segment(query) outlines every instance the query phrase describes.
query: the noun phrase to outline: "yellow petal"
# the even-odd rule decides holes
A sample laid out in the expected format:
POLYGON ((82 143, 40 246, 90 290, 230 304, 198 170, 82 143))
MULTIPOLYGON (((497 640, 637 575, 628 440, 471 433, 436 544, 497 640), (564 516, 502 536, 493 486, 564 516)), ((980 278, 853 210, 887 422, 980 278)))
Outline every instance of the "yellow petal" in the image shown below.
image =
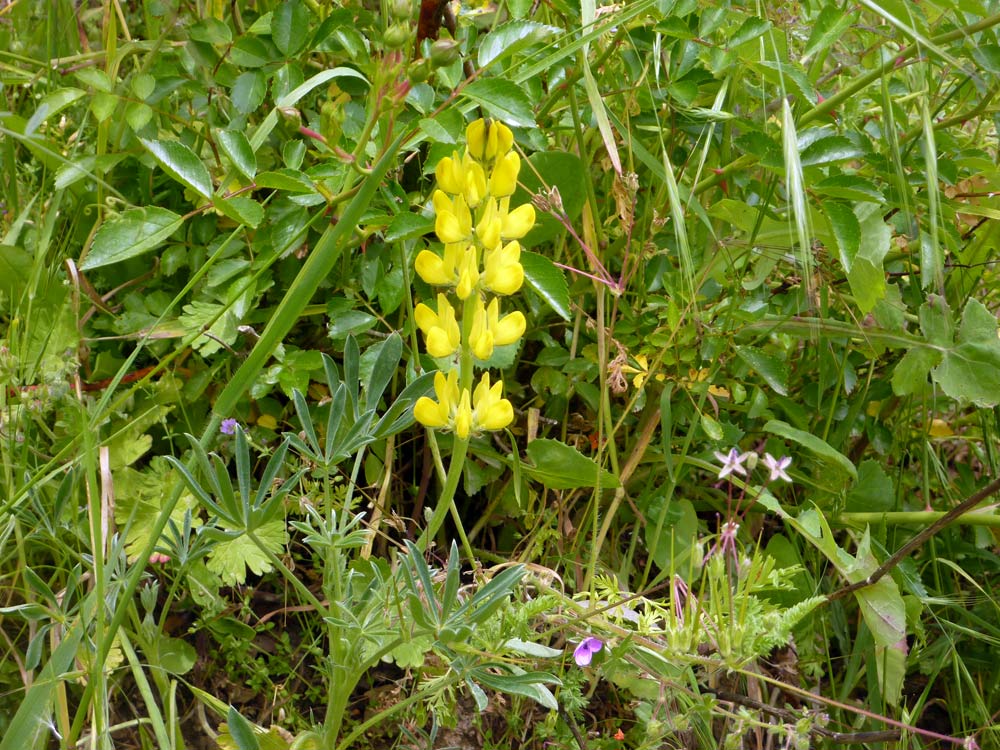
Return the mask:
POLYGON ((494 338, 494 345, 505 345, 513 343, 519 340, 526 330, 526 320, 524 315, 519 311, 515 311, 503 317, 493 332, 494 338))
POLYGON ((503 221, 502 236, 506 239, 520 239, 531 230, 535 223, 535 211, 533 206, 530 204, 525 204, 506 214, 503 221))
POLYGON ((418 328, 426 334, 434 327, 438 324, 438 315, 433 310, 423 303, 419 303, 414 310, 414 315, 418 328))
POLYGON ((420 277, 428 284, 440 286, 454 283, 454 278, 449 277, 445 270, 445 266, 441 258, 431 251, 427 250, 423 250, 418 255, 415 262, 415 269, 420 277))
POLYGON ((439 358, 448 357, 454 354, 457 349, 457 343, 453 341, 448 331, 441 327, 435 327, 426 332, 425 341, 427 352, 433 357, 439 358))
POLYGON ((516 152, 510 152, 502 159, 498 161, 492 172, 490 183, 490 191, 492 196, 498 198, 509 196, 515 191, 517 184, 517 178, 520 167, 520 158, 516 152))
POLYGON ((472 430, 473 422, 470 401, 470 395, 468 390, 463 389, 454 420, 454 431, 457 437, 464 440, 468 438, 472 430))
POLYGON ((457 217, 449 211, 443 211, 437 214, 435 222, 435 231, 438 237, 442 242, 449 243, 460 242, 468 238, 468 234, 463 229, 457 217))
POLYGON ((414 418, 421 424, 427 427, 436 428, 444 428, 447 424, 447 411, 442 409, 441 405, 426 396, 419 398, 414 407, 414 418))
POLYGON ((466 138, 468 151, 473 158, 480 160, 484 159, 485 145, 485 138, 486 124, 484 119, 478 119, 469 124, 466 131, 466 138))
POLYGON ((464 178, 458 158, 457 153, 450 157, 441 158, 435 168, 435 174, 438 184, 443 191, 454 195, 463 192, 464 186, 464 178))

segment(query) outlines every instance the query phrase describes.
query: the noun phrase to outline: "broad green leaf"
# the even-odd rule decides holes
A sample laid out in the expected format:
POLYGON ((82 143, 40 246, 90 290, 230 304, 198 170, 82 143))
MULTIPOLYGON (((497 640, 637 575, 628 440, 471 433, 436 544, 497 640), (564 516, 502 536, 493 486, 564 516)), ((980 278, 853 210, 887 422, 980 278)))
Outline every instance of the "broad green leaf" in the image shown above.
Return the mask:
POLYGON ((727 48, 733 48, 757 38, 767 32, 771 27, 770 21, 754 16, 745 19, 741 25, 731 36, 726 39, 726 44, 727 48))
POLYGON ((945 298, 937 295, 928 295, 927 301, 919 308, 919 317, 921 330, 929 343, 938 347, 949 347, 954 341, 954 325, 950 307, 945 298))
POLYGON ((242 36, 233 46, 230 51, 230 59, 233 64, 245 68, 259 68, 271 62, 268 46, 260 39, 255 36, 242 36))
POLYGON ((310 11, 303 0, 286 0, 274 11, 271 22, 271 35, 276 47, 287 57, 293 56, 302 49, 312 28, 312 20, 310 11))
MULTIPOLYGON (((564 212, 569 219, 574 220, 579 216, 586 198, 586 181, 590 178, 578 155, 560 151, 547 151, 533 154, 528 159, 529 164, 521 167, 520 183, 511 201, 512 205, 518 205, 530 201, 532 195, 553 187, 558 189, 564 212)), ((528 247, 539 245, 565 233, 567 229, 549 212, 536 211, 536 224, 524 238, 521 245, 528 247)))
POLYGON ((230 44, 232 41, 232 31, 229 25, 220 20, 213 17, 208 17, 198 21, 190 27, 188 32, 191 40, 203 42, 210 44, 230 44))
POLYGON ((257 169, 257 163, 255 154, 246 136, 242 131, 232 130, 217 130, 216 139, 222 151, 239 173, 248 179, 253 180, 257 169))
POLYGON ((555 649, 538 643, 528 641, 524 641, 518 638, 510 638, 504 643, 502 647, 521 654, 538 658, 556 658, 562 655, 563 651, 559 649, 555 649))
POLYGON ((828 463, 840 468, 853 479, 857 480, 857 472, 852 462, 845 456, 836 450, 823 440, 809 432, 797 429, 780 420, 771 420, 764 425, 763 430, 801 445, 828 463))
POLYGON ((685 576, 690 569, 692 551, 696 549, 698 536, 698 519, 692 504, 688 499, 674 500, 667 505, 665 498, 661 493, 653 498, 645 512, 647 521, 644 527, 644 535, 646 546, 654 562, 661 571, 670 571, 685 576))
POLYGON ((460 91, 467 98, 480 105, 492 116, 513 127, 533 128, 537 126, 535 121, 531 103, 523 89, 509 80, 496 78, 478 79, 460 91))
POLYGON ((787 364, 780 359, 768 354, 757 348, 748 346, 736 346, 736 355, 761 376, 774 391, 784 396, 788 395, 787 389, 788 373, 787 364))
POLYGON ((82 89, 68 87, 59 89, 43 97, 36 107, 34 112, 24 127, 24 134, 29 135, 35 132, 42 123, 51 117, 70 106, 87 95, 82 89))
POLYGON ((941 361, 941 354, 934 350, 922 347, 911 348, 896 365, 893 371, 892 382, 893 392, 899 396, 911 395, 919 392, 926 386, 928 374, 941 361))
POLYGON ((422 237, 434 231, 434 219, 421 215, 407 212, 398 214, 392 218, 387 227, 384 236, 385 242, 395 242, 422 237))
POLYGON ((244 195, 238 195, 227 198, 213 196, 212 200, 215 208, 237 223, 256 228, 264 218, 264 210, 262 206, 251 198, 244 195))
POLYGON ((853 142, 844 136, 828 136, 812 142, 802 151, 800 158, 802 167, 819 166, 849 159, 856 159, 864 156, 864 151, 853 142))
POLYGON ((812 25, 812 31, 803 51, 803 58, 808 58, 828 48, 835 43, 850 26, 853 20, 852 16, 845 13, 837 4, 829 3, 823 5, 820 13, 812 25))
POLYGON ((512 55, 529 46, 538 43, 555 34, 561 33, 561 29, 532 21, 514 20, 496 27, 483 37, 478 52, 478 63, 480 68, 485 68, 494 62, 512 55))
POLYGON ((978 406, 988 408, 1000 404, 1000 340, 997 335, 997 321, 994 315, 975 299, 970 299, 966 304, 958 333, 957 346, 946 350, 940 363, 932 372, 933 379, 949 397, 961 401, 970 401, 978 406))
POLYGON ((891 510, 895 503, 895 493, 892 480, 875 460, 865 460, 858 468, 858 478, 847 494, 846 503, 846 510, 850 512, 881 512, 891 510))
POLYGON ((204 198, 209 200, 213 192, 213 187, 210 175, 202 160, 187 146, 177 141, 164 141, 139 138, 140 142, 148 149, 162 169, 175 180, 204 198))
POLYGON ((21 248, 7 245, 0 245, 0 311, 7 309, 13 303, 17 303, 29 280, 33 263, 31 254, 21 248))
POLYGON ((158 665, 171 674, 180 675, 185 674, 192 669, 197 660, 197 653, 194 647, 183 639, 164 636, 157 638, 156 644, 158 652, 158 665))
POLYGON ((551 489, 569 489, 583 487, 597 487, 599 483, 602 489, 615 488, 619 486, 618 478, 581 453, 576 449, 560 441, 548 439, 536 439, 529 443, 525 452, 535 466, 522 465, 532 478, 551 489))
POLYGON ((97 232, 89 252, 78 265, 82 270, 90 270, 141 255, 158 247, 180 228, 184 221, 183 217, 163 208, 148 206, 150 207, 130 209, 114 220, 105 222, 97 232))
POLYGON ((811 189, 816 192, 830 197, 844 200, 873 202, 881 204, 885 202, 885 197, 872 181, 857 175, 843 174, 837 174, 826 178, 812 185, 811 189))
POLYGON ((241 74, 234 82, 231 91, 231 99, 235 107, 243 114, 249 114, 261 106, 266 95, 267 85, 267 78, 261 70, 253 70, 241 74))
POLYGON ((568 322, 572 319, 568 287, 564 274, 552 261, 542 255, 522 250, 520 261, 524 270, 525 280, 529 287, 533 290, 561 317, 568 322))
POLYGON ((297 193, 310 193, 315 192, 315 187, 307 175, 299 171, 284 168, 277 171, 268 171, 259 173, 256 177, 255 184, 259 187, 280 190, 297 193))

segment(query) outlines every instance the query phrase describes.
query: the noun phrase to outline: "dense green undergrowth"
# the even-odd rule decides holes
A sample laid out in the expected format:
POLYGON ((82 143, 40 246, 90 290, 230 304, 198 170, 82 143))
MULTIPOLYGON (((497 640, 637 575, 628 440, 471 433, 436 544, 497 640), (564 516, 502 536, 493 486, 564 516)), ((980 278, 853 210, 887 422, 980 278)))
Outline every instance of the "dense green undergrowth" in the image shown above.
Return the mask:
POLYGON ((0 8, 0 748, 420 748, 999 747, 997 454, 1000 352, 997 324, 997 91, 1000 86, 1000 16, 987 0, 741 3, 676 0, 433 3, 214 2, 22 0, 0 8))

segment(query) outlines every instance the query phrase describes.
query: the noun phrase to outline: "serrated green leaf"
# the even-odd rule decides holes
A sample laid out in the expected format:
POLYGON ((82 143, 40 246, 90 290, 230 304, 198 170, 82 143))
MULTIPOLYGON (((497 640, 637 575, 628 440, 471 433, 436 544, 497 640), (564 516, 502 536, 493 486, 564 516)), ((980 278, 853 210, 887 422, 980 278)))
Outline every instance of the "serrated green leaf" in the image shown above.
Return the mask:
POLYGON ((803 51, 803 58, 808 58, 828 48, 837 41, 850 26, 852 22, 852 16, 845 13, 837 4, 823 4, 821 12, 812 24, 812 31, 803 51))
POLYGON ((571 446, 556 440, 544 439, 535 439, 527 445, 526 454, 535 466, 521 466, 534 479, 551 489, 569 489, 583 487, 595 487, 599 484, 604 490, 619 487, 619 480, 614 474, 606 470, 571 446))
POLYGON ((462 95, 480 105, 492 116, 513 127, 531 128, 537 126, 530 101, 523 89, 509 80, 496 78, 478 79, 462 89, 462 95))
POLYGON ((422 237, 434 231, 434 219, 414 213, 400 213, 393 217, 386 229, 384 237, 387 242, 395 242, 422 237))
POLYGON ((142 208, 128 209, 119 218, 104 223, 96 234, 89 252, 79 263, 80 270, 90 270, 138 256, 158 247, 180 228, 184 221, 182 217, 168 210, 154 206, 142 208))
POLYGON ((494 62, 510 56, 527 47, 540 42, 553 35, 560 33, 561 29, 532 21, 514 20, 496 27, 483 37, 478 52, 478 62, 480 68, 485 68, 494 62))
POLYGON ((858 468, 858 479, 849 491, 846 500, 846 511, 851 512, 881 512, 890 510, 895 505, 895 493, 892 480, 875 460, 865 460, 858 468))
POLYGON ((204 198, 210 199, 213 192, 213 186, 209 172, 199 157, 187 146, 177 141, 165 141, 139 138, 140 142, 148 149, 162 169, 172 178, 204 198))
POLYGON ((885 197, 872 181, 856 175, 839 174, 828 177, 813 185, 812 190, 818 193, 834 198, 852 201, 858 201, 873 202, 881 204, 885 202, 885 197))
POLYGON ((264 216, 264 210, 262 206, 250 197, 241 195, 225 198, 218 196, 213 196, 213 206, 231 219, 240 224, 255 228, 260 224, 264 216))
POLYGON ((727 48, 733 48, 757 38, 767 32, 771 27, 770 21, 754 16, 745 19, 741 25, 726 41, 727 48))
POLYGON ((933 367, 940 363, 941 354, 928 348, 919 347, 908 350, 894 368, 892 378, 892 384, 893 392, 899 396, 911 395, 917 393, 925 387, 928 375, 933 367))
POLYGON ((305 44, 312 27, 311 13, 303 0, 285 0, 274 12, 271 22, 271 35, 276 47, 285 55, 289 57, 293 56, 303 48, 305 44))
POLYGON ((1000 403, 1000 340, 997 335, 997 321, 993 314, 975 299, 970 299, 964 309, 956 346, 945 351, 941 362, 932 372, 933 379, 949 397, 962 401, 970 401, 980 407, 992 407, 1000 403))
POLYGON ((230 130, 217 130, 216 139, 223 153, 241 175, 253 181, 257 168, 256 156, 246 136, 242 131, 230 130))
POLYGON ((541 296, 550 307, 566 321, 572 320, 567 282, 563 273, 552 261, 541 255, 523 250, 520 259, 528 286, 541 296))
POLYGON ((828 136, 812 142, 802 151, 800 158, 802 167, 819 166, 849 159, 856 159, 864 156, 864 151, 849 139, 843 136, 828 136))
POLYGON ((253 70, 244 73, 237 77, 232 87, 230 96, 233 104, 241 113, 248 114, 260 107, 264 100, 267 88, 267 78, 261 70, 253 70))
POLYGON ((261 172, 256 176, 255 183, 258 187, 298 193, 310 193, 316 191, 309 177, 300 171, 284 168, 280 170, 261 172))
MULTIPOLYGON (((558 189, 565 215, 572 220, 579 216, 586 198, 586 182, 589 178, 585 167, 577 155, 560 151, 544 151, 532 155, 528 158, 529 166, 522 166, 518 187, 511 201, 511 205, 519 205, 530 201, 532 195, 553 187, 558 189)), ((566 230, 562 223, 547 212, 536 211, 536 224, 522 240, 522 247, 534 247, 564 234, 566 230)))

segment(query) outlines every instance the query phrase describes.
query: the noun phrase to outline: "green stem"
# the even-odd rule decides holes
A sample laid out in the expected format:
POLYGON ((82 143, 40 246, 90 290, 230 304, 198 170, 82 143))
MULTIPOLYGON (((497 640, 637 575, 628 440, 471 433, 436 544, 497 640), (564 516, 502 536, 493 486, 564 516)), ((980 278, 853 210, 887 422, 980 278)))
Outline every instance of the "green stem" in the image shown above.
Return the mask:
MULTIPOLYGON (((901 511, 899 512, 847 512, 841 513, 829 519, 831 525, 858 526, 868 524, 884 524, 890 526, 912 525, 917 526, 927 526, 938 521, 947 514, 942 511, 901 511)), ((1000 515, 992 511, 969 512, 952 521, 956 525, 965 525, 995 527, 1000 527, 1000 515)))
POLYGON ((439 499, 438 505, 433 512, 430 521, 418 540, 416 546, 421 551, 426 551, 428 544, 437 534, 444 522, 446 515, 454 502, 454 496, 458 486, 467 454, 469 441, 460 439, 456 435, 455 439, 446 482, 439 499))

